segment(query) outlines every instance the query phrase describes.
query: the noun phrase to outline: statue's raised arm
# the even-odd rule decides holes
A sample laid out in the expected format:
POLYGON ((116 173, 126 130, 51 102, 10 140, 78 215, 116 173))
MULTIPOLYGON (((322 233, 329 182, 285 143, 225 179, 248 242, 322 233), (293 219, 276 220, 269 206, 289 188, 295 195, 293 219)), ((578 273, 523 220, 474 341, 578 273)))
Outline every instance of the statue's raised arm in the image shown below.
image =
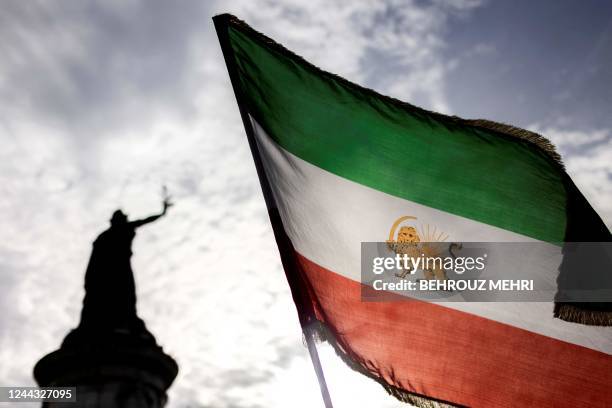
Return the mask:
POLYGON ((170 197, 166 195, 163 201, 163 209, 161 213, 147 217, 143 219, 131 221, 128 224, 134 229, 146 224, 153 222, 165 215, 167 211, 173 204, 170 200, 170 197))

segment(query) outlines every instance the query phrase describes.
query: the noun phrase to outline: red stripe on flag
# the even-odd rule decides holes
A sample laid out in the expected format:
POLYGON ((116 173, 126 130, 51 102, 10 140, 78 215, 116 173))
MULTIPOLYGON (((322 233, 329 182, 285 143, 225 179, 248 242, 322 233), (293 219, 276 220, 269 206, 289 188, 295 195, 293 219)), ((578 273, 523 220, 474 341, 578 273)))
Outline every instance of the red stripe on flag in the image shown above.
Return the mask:
POLYGON ((408 300, 389 302, 361 302, 361 284, 326 269, 297 254, 302 271, 310 283, 315 299, 317 316, 336 336, 338 342, 354 360, 368 362, 366 370, 390 384, 401 389, 440 400, 473 407, 595 407, 612 406, 612 356, 601 352, 548 337, 478 316, 422 301, 408 300))

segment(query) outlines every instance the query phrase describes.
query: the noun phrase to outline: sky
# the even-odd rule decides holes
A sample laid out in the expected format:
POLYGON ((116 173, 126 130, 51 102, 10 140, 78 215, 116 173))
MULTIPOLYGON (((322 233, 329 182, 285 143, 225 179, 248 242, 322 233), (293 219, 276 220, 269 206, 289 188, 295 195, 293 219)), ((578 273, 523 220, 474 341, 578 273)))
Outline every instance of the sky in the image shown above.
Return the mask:
MULTIPOLYGON (((382 0, 378 1, 290 0, 161 1, 118 0, 100 1, 30 1, 4 0, 0 17, 0 303, 0 386, 33 385, 32 368, 39 358, 58 347, 66 333, 78 324, 84 273, 93 240, 106 227, 112 211, 119 207, 136 219, 161 210, 161 186, 166 184, 176 203, 166 218, 142 229, 135 238, 132 261, 136 279, 139 313, 164 349, 180 363, 180 373, 169 392, 169 407, 321 407, 321 398, 281 266, 253 164, 211 19, 216 14, 229 11, 316 65, 358 83, 425 108, 468 118, 487 118, 535 130, 552 140, 561 152, 570 175, 608 225, 612 226, 612 3, 593 1, 382 0)), ((384 408, 402 406, 374 382, 348 369, 324 343, 318 347, 335 407, 375 406, 384 408)))

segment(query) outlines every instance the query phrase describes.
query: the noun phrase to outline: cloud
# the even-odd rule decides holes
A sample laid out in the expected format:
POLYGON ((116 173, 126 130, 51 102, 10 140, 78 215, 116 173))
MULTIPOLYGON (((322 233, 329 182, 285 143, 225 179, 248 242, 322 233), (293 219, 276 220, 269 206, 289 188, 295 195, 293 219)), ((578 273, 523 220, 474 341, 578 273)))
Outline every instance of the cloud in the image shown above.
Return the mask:
POLYGON ((612 138, 612 133, 607 129, 597 129, 589 131, 579 130, 574 129, 572 130, 552 126, 548 127, 542 127, 536 124, 529 127, 534 131, 548 136, 555 145, 560 149, 562 153, 569 154, 577 150, 594 147, 594 145, 612 138))
POLYGON ((543 126, 534 123, 530 129, 547 137, 555 144, 562 155, 568 173, 590 203, 597 211, 609 228, 612 228, 612 169, 610 165, 612 157, 612 134, 609 129, 597 129, 589 130, 571 129, 571 124, 543 126))
POLYGON ((0 96, 11 103, 3 104, 4 116, 28 118, 35 117, 49 125, 70 129, 75 137, 85 138, 123 130, 130 125, 142 129, 143 123, 152 115, 178 113, 194 113, 188 96, 196 80, 193 70, 195 64, 190 60, 192 41, 199 38, 193 34, 205 30, 200 17, 207 15, 205 3, 196 1, 185 2, 182 8, 162 1, 146 2, 51 2, 37 1, 24 4, 20 2, 7 2, 0 18, 0 50, 3 56, 0 66, 0 96))
POLYGON ((480 5, 480 1, 429 2, 396 0, 373 2, 363 2, 315 0, 307 1, 293 0, 281 2, 271 1, 222 4, 245 18, 253 27, 263 29, 265 33, 320 67, 387 94, 432 109, 445 112, 450 111, 445 96, 445 73, 453 66, 442 57, 447 43, 444 37, 447 22, 452 18, 459 18, 480 5))

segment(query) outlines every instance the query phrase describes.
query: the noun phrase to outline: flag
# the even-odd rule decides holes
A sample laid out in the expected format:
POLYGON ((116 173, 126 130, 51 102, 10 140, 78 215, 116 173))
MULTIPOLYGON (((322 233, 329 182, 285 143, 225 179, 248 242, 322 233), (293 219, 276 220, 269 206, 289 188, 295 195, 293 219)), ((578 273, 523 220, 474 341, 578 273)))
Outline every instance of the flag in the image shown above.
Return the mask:
MULTIPOLYGON (((426 229, 431 237, 443 232, 460 241, 532 242, 553 245, 567 241, 610 241, 608 229, 571 181, 551 143, 540 135, 518 128, 482 120, 466 120, 431 112, 374 92, 319 69, 229 14, 213 18, 269 210, 281 258, 302 326, 317 325, 320 334, 352 368, 372 378, 398 399, 422 406, 540 407, 579 406, 603 406, 612 402, 612 336, 609 328, 571 323, 552 316, 589 324, 610 324, 608 304, 567 304, 548 302, 479 302, 437 303, 419 300, 363 302, 360 275, 361 242, 385 241, 403 219, 417 219, 440 229, 426 229)), ((405 228, 403 234, 417 234, 417 229, 405 228)))

